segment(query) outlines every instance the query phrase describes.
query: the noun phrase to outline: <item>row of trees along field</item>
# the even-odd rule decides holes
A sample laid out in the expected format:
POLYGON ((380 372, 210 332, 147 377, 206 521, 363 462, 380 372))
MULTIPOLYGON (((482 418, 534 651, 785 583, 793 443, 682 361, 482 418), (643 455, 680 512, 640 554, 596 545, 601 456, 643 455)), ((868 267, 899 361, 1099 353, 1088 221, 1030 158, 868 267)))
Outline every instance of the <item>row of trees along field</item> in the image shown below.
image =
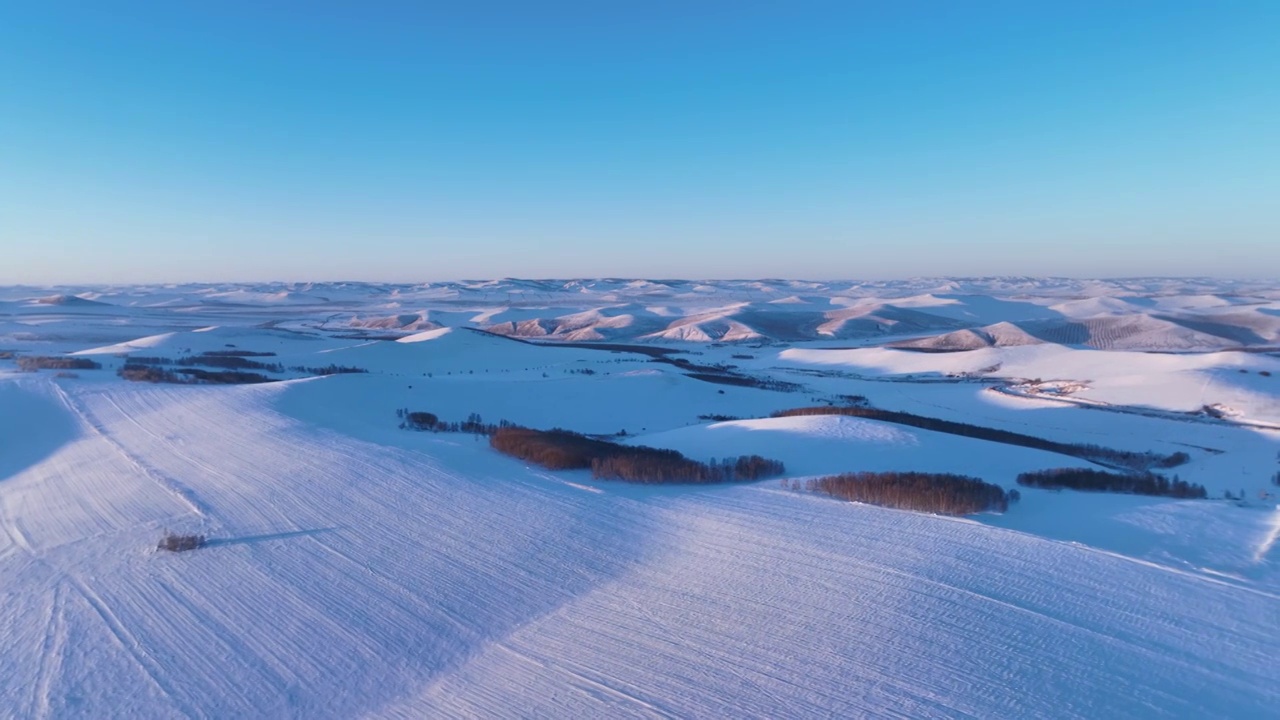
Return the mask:
POLYGON ((913 472, 855 472, 800 481, 784 481, 784 486, 792 489, 823 493, 835 498, 893 508, 948 515, 964 515, 982 512, 1005 512, 1010 502, 1019 500, 1019 494, 1015 489, 1006 493, 1000 486, 985 482, 978 478, 954 474, 913 472))
POLYGON ((483 435, 492 435, 501 428, 514 427, 513 423, 502 419, 496 423, 486 423, 478 413, 470 413, 466 420, 450 422, 441 420, 436 414, 423 411, 411 411, 406 408, 397 409, 397 417, 401 418, 400 429, 433 432, 450 432, 469 433, 483 435))
POLYGON ((16 360, 17 367, 24 372, 32 372, 43 369, 64 370, 86 370, 99 369, 103 366, 97 362, 84 358, 52 356, 19 356, 16 360))
POLYGON ((618 444, 559 429, 546 431, 510 426, 500 428, 490 436, 490 445, 500 452, 553 470, 590 469, 594 478, 642 483, 690 483, 697 484, 755 480, 784 473, 785 469, 781 462, 753 455, 705 463, 692 460, 676 451, 618 444))
POLYGON ((118 376, 127 381, 176 384, 254 384, 275 382, 276 379, 257 373, 234 370, 224 370, 210 371, 197 368, 181 368, 175 371, 156 365, 126 363, 117 372, 118 376))
POLYGON ((287 368, 281 362, 268 362, 250 359, 250 357, 272 357, 275 353, 251 353, 247 351, 211 351, 198 355, 187 355, 175 359, 157 356, 132 356, 127 359, 128 364, 139 365, 218 368, 226 370, 239 371, 253 370, 277 373, 284 373, 286 369, 299 373, 316 376, 324 376, 337 374, 368 373, 366 369, 357 367, 332 364, 314 367, 302 366, 292 366, 287 368))
POLYGON ((1171 468, 1188 462, 1191 456, 1181 451, 1168 455, 1118 450, 1090 444, 1063 443, 1015 432, 901 412, 862 406, 817 406, 778 411, 772 417, 823 415, 842 415, 895 423, 923 429, 1063 454, 1109 466, 1133 470, 1147 470, 1153 468, 1171 468))
POLYGON ((1207 498, 1207 491, 1202 485, 1189 483, 1175 476, 1173 480, 1152 473, 1130 474, 1113 473, 1087 468, 1059 468, 1022 473, 1015 479, 1019 485, 1049 489, 1069 489, 1087 491, 1096 491, 1180 498, 1207 498))

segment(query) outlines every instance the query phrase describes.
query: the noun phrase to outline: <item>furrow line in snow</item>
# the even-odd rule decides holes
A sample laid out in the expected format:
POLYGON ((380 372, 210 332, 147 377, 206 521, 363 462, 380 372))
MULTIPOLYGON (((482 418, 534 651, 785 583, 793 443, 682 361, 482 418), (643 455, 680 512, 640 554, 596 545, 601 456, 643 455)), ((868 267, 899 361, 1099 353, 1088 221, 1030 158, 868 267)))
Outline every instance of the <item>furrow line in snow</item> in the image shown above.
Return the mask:
POLYGON ((31 703, 32 716, 44 718, 51 716, 52 685, 53 679, 62 663, 65 647, 64 590, 61 582, 55 584, 51 596, 43 640, 40 647, 39 667, 36 680, 32 688, 33 695, 31 703))
POLYGON ((147 652, 146 648, 133 633, 128 630, 111 609, 89 586, 72 575, 63 573, 74 591, 87 603, 94 613, 101 621, 118 646, 125 652, 135 666, 142 671, 149 681, 161 694, 164 698, 175 705, 184 716, 191 717, 199 717, 203 715, 184 702, 176 691, 172 682, 166 679, 164 671, 147 652))
MULTIPOLYGON (((183 503, 194 513, 204 518, 213 519, 213 512, 190 487, 154 468, 140 456, 129 451, 126 447, 113 437, 105 424, 98 418, 94 412, 74 401, 59 387, 54 385, 60 398, 75 415, 96 435, 102 438, 140 472, 183 503)), ((103 396, 111 403, 110 396, 103 396)))

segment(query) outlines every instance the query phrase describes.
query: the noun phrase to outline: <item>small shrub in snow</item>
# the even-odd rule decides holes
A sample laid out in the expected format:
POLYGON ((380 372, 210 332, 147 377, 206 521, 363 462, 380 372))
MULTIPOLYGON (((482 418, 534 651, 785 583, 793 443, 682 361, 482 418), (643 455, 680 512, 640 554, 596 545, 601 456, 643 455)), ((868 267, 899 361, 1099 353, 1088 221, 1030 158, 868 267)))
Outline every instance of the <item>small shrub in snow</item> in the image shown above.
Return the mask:
POLYGON ((181 552, 193 550, 203 547, 206 543, 206 539, 204 535, 193 534, 191 535, 181 535, 170 532, 167 532, 157 545, 157 549, 173 552, 181 552))

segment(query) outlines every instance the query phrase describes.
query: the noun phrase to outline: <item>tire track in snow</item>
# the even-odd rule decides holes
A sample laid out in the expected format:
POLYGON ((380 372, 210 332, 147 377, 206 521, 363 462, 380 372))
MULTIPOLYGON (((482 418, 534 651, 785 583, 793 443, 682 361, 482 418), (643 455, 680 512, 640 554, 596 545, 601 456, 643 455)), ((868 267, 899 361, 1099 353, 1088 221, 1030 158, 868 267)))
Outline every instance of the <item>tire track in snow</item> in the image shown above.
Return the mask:
POLYGON ((51 717, 52 687, 52 680, 61 667, 66 643, 66 632, 64 598, 65 594, 63 583, 58 583, 54 587, 50 603, 43 641, 41 647, 37 679, 32 688, 33 694, 30 707, 34 717, 51 717))
POLYGON ((101 621, 115 642, 119 646, 162 696, 176 707, 182 715, 189 717, 198 717, 202 715, 181 700, 173 685, 166 679, 163 669, 147 652, 136 636, 121 622, 119 618, 92 588, 72 575, 65 573, 63 575, 77 595, 83 599, 101 621))
MULTIPOLYGON (((137 455, 131 452, 121 443, 113 437, 106 426, 94 412, 76 402, 60 387, 55 384, 53 386, 62 401, 96 436, 100 437, 114 449, 142 474, 187 506, 194 514, 207 519, 213 519, 213 511, 193 489, 169 475, 164 474, 137 455)), ((132 420, 127 413, 123 412, 110 396, 105 394, 101 396, 126 418, 132 420)))

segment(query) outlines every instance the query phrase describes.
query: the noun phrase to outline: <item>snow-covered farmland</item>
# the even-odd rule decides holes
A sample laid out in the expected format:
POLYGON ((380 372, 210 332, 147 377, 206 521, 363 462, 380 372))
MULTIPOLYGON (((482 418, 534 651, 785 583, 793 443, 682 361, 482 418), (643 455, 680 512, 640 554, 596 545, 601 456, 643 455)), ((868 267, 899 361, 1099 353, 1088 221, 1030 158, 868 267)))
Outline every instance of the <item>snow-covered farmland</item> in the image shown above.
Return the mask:
POLYGON ((1145 285, 949 281, 936 287, 595 281, 437 285, 3 289, 0 300, 0 351, 94 359, 103 369, 19 373, 13 357, 0 362, 0 717, 1264 717, 1280 702, 1276 486, 1280 382, 1269 347, 1220 330, 1245 312, 1259 338, 1280 300, 1264 288, 1145 285), (593 481, 588 471, 549 472, 495 453, 480 436, 400 430, 397 409, 608 434, 626 429, 625 442, 678 450, 695 459, 757 453, 785 461, 789 479, 860 469, 963 472, 1012 489, 1018 472, 1082 463, 1048 452, 859 418, 832 416, 769 418, 771 412, 854 395, 882 407, 1068 441, 1191 456, 1175 473, 1208 489, 1209 500, 1191 500, 1027 489, 1007 513, 950 518, 841 502, 786 489, 776 481, 710 486, 639 486, 593 481), (1176 325, 1160 348, 1184 343, 1187 324, 1216 331, 1222 345, 1176 355, 1043 342, 936 353, 891 348, 903 339, 1008 321, 1027 324, 1074 314, 1213 315, 1176 325), (256 353, 285 367, 351 366, 368 372, 315 377, 290 369, 256 386, 127 383, 114 374, 131 356, 194 357, 217 352, 256 353), (555 317, 574 316, 562 340, 583 340, 598 314, 598 336, 643 347, 546 347, 472 331, 536 320, 555 343, 555 317), (1083 384, 1069 399, 997 392, 1033 378, 1083 384), (206 547, 178 555, 154 549, 165 530, 206 535, 206 547), (1214 402, 1238 409, 1232 418, 1193 413, 1214 402))

